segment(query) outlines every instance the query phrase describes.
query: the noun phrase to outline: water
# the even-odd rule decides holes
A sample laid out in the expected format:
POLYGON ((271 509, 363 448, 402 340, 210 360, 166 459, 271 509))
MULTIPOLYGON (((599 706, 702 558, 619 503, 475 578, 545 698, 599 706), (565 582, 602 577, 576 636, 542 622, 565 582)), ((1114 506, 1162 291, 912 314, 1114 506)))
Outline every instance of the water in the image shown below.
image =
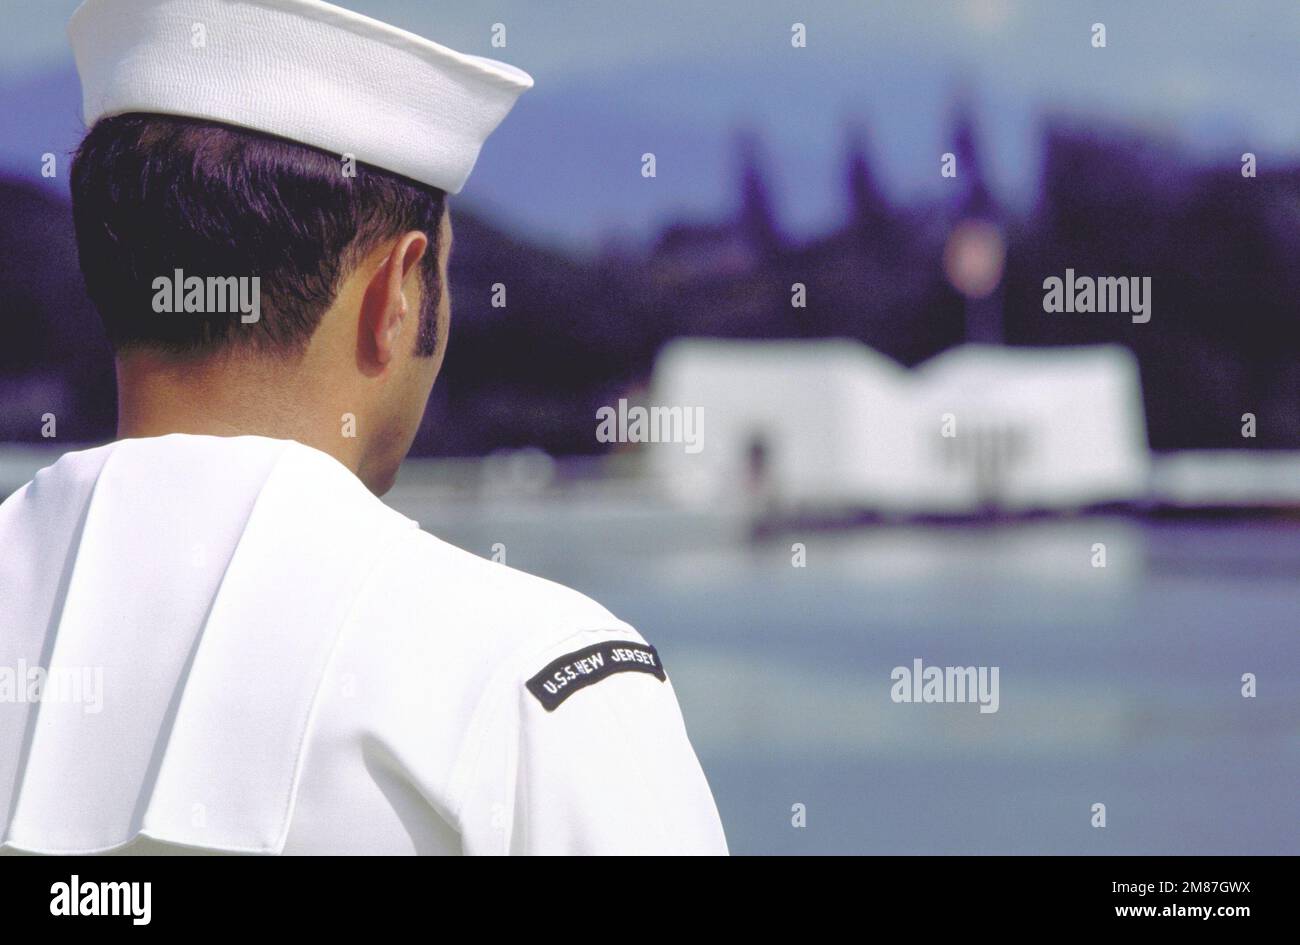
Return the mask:
POLYGON ((578 587, 639 628, 661 650, 736 853, 1295 854, 1300 845, 1300 522, 1154 522, 1118 517, 1088 517, 976 526, 884 526, 787 534, 752 543, 741 522, 724 514, 692 516, 654 505, 578 498, 448 506, 395 502, 442 538, 484 555, 501 542, 509 564, 578 587), (998 666, 1000 708, 982 715, 974 704, 897 704, 890 700, 890 670, 919 658, 927 665, 998 666), (1258 697, 1241 697, 1243 673, 1257 674, 1258 697), (806 568, 791 567, 793 543, 805 546, 806 568), (1106 804, 1106 828, 1090 825, 1096 803, 1106 804), (795 804, 805 805, 806 828, 791 826, 795 804), (1096 543, 1105 544, 1106 567, 1093 567, 1096 543))

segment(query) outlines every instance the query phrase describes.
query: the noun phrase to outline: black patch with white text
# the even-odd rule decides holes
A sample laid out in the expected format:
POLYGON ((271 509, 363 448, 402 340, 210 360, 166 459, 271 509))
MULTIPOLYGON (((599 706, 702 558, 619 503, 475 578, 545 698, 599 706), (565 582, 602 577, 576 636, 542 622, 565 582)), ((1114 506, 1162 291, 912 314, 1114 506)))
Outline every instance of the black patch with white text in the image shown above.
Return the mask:
POLYGON ((655 647, 629 641, 606 641, 562 656, 552 662, 526 683, 527 688, 542 704, 547 711, 553 711, 570 695, 615 673, 633 671, 651 674, 664 681, 666 676, 655 647))

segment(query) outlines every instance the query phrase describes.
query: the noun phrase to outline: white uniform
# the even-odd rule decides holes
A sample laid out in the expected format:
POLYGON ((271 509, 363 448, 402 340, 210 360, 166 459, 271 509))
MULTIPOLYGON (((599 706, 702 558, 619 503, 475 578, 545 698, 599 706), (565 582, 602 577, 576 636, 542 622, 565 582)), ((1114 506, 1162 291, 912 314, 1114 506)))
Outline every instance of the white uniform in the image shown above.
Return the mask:
POLYGON ((726 853, 719 817, 658 656, 632 628, 574 591, 443 544, 373 497, 350 471, 322 452, 285 440, 174 434, 69 453, 0 506, 0 814, 6 852, 463 853, 726 853))

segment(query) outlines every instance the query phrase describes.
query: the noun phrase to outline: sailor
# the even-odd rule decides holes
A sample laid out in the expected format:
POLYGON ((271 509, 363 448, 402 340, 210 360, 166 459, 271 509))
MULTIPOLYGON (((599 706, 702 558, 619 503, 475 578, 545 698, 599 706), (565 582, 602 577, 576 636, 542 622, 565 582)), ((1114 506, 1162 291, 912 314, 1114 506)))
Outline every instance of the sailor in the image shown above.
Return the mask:
POLYGON ((445 351, 449 320, 447 195, 461 191, 483 143, 533 80, 519 69, 443 46, 317 0, 86 0, 69 24, 89 129, 72 168, 75 227, 84 279, 117 355, 119 439, 63 456, 0 506, 0 666, 38 668, 16 682, 25 697, 0 701, 0 839, 8 853, 726 853, 720 821, 659 655, 633 628, 582 594, 448 546, 381 502, 415 434, 445 351), (174 273, 258 294, 256 320, 232 305, 152 305, 174 273), (52 678, 85 680, 83 685, 41 689, 52 678))

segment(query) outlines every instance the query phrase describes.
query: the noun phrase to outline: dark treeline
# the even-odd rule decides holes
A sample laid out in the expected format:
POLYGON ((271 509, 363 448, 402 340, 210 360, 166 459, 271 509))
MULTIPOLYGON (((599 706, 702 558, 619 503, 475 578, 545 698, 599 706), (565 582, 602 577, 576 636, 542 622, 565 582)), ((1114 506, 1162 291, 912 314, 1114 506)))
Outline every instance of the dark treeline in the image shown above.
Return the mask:
MULTIPOLYGON (((1238 165, 1201 169, 1142 139, 1053 123, 1045 133, 1042 181, 1031 213, 1018 217, 1001 211, 984 184, 970 127, 962 122, 953 139, 958 171, 948 200, 929 206, 895 207, 881 195, 861 131, 852 131, 844 161, 844 222, 813 242, 786 239, 768 196, 758 141, 739 139, 736 211, 729 220, 670 225, 646 253, 613 248, 590 258, 571 257, 506 235, 458 208, 451 276, 454 302, 451 350, 414 452, 435 455, 479 455, 501 447, 538 446, 556 455, 603 450, 593 436, 595 409, 647 384, 658 349, 675 337, 782 338, 851 337, 911 366, 972 336, 1031 346, 1119 342, 1133 349, 1141 364, 1151 444, 1154 449, 1225 447, 1300 449, 1300 168, 1260 167, 1257 178, 1244 178, 1238 165), (1006 270, 997 292, 978 311, 995 321, 975 332, 966 302, 944 277, 942 252, 953 226, 965 218, 991 221, 1005 234, 1006 270), (1134 325, 1126 314, 1045 314, 1043 280, 1069 270, 1088 276, 1149 276, 1152 283, 1152 318, 1134 325), (1241 414, 1258 416, 1258 438, 1241 439, 1241 414), (806 308, 791 306, 793 283, 807 286, 806 308), (497 283, 506 287, 506 307, 491 305, 497 283)), ((39 440, 42 413, 57 414, 60 439, 89 441, 111 437, 115 409, 110 355, 81 286, 67 204, 28 184, 0 181, 0 439, 39 440)))

